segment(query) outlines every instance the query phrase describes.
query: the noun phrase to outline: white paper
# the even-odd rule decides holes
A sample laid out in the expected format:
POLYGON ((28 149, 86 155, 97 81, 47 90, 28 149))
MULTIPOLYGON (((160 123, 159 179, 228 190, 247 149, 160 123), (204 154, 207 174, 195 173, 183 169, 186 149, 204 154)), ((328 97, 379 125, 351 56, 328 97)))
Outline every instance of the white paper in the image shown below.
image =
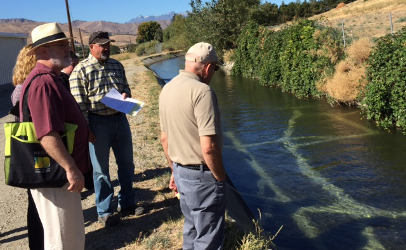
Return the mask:
POLYGON ((135 116, 138 113, 145 103, 137 100, 135 99, 129 98, 123 99, 123 96, 114 88, 113 88, 102 98, 101 102, 107 106, 118 111, 131 115, 135 116))

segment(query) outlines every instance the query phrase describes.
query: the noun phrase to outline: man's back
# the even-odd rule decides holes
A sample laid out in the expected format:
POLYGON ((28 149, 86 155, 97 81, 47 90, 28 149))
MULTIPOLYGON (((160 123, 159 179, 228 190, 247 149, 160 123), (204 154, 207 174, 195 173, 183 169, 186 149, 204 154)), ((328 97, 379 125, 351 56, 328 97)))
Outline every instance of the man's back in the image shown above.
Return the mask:
POLYGON ((220 123, 220 115, 215 94, 207 84, 200 82, 198 77, 194 74, 186 71, 181 71, 179 75, 170 82, 165 85, 160 96, 160 112, 161 126, 163 131, 167 132, 169 141, 169 155, 173 161, 183 164, 201 164, 204 160, 201 150, 200 143, 200 136, 205 135, 211 135, 215 134, 222 138, 220 123))

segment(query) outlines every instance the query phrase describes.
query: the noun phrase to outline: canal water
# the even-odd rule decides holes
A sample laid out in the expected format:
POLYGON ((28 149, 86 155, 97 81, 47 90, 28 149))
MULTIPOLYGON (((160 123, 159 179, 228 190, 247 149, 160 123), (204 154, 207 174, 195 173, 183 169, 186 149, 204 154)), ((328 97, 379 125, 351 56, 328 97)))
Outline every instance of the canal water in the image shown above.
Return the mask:
MULTIPOLYGON (((399 132, 388 133, 377 128, 370 122, 361 117, 358 109, 345 107, 332 107, 324 100, 308 100, 298 99, 287 93, 283 93, 278 89, 260 86, 257 81, 236 76, 229 76, 219 71, 215 75, 210 85, 217 94, 221 112, 225 142, 223 155, 227 173, 257 219, 261 213, 261 224, 264 230, 273 234, 283 225, 283 229, 274 241, 278 249, 309 249, 326 250, 345 249, 349 250, 368 249, 406 249, 406 137, 399 132)), ((184 68, 184 58, 176 58, 154 64, 150 67, 167 81, 177 75, 179 68, 184 68)))

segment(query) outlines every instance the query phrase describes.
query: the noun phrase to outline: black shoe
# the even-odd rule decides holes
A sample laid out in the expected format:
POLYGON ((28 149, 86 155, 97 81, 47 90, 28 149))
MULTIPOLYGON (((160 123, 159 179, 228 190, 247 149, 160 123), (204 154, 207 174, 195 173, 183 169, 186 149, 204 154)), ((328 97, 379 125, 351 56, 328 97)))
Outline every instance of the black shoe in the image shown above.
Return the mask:
POLYGON ((98 221, 103 224, 104 227, 113 227, 117 225, 120 221, 120 218, 116 216, 112 215, 105 215, 107 216, 99 217, 98 216, 98 221))
POLYGON ((133 206, 126 207, 122 207, 120 211, 121 217, 125 217, 127 216, 134 215, 138 216, 144 213, 144 208, 142 207, 138 207, 135 205, 131 205, 133 206))

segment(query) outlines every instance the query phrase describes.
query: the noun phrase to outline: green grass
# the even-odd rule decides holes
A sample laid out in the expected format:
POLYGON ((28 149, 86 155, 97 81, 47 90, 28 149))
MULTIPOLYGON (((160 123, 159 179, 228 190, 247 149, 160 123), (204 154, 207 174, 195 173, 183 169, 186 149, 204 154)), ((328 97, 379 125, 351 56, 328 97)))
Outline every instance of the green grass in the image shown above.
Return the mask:
POLYGON ((396 22, 396 23, 405 22, 406 22, 406 17, 401 17, 403 18, 399 18, 396 22))

